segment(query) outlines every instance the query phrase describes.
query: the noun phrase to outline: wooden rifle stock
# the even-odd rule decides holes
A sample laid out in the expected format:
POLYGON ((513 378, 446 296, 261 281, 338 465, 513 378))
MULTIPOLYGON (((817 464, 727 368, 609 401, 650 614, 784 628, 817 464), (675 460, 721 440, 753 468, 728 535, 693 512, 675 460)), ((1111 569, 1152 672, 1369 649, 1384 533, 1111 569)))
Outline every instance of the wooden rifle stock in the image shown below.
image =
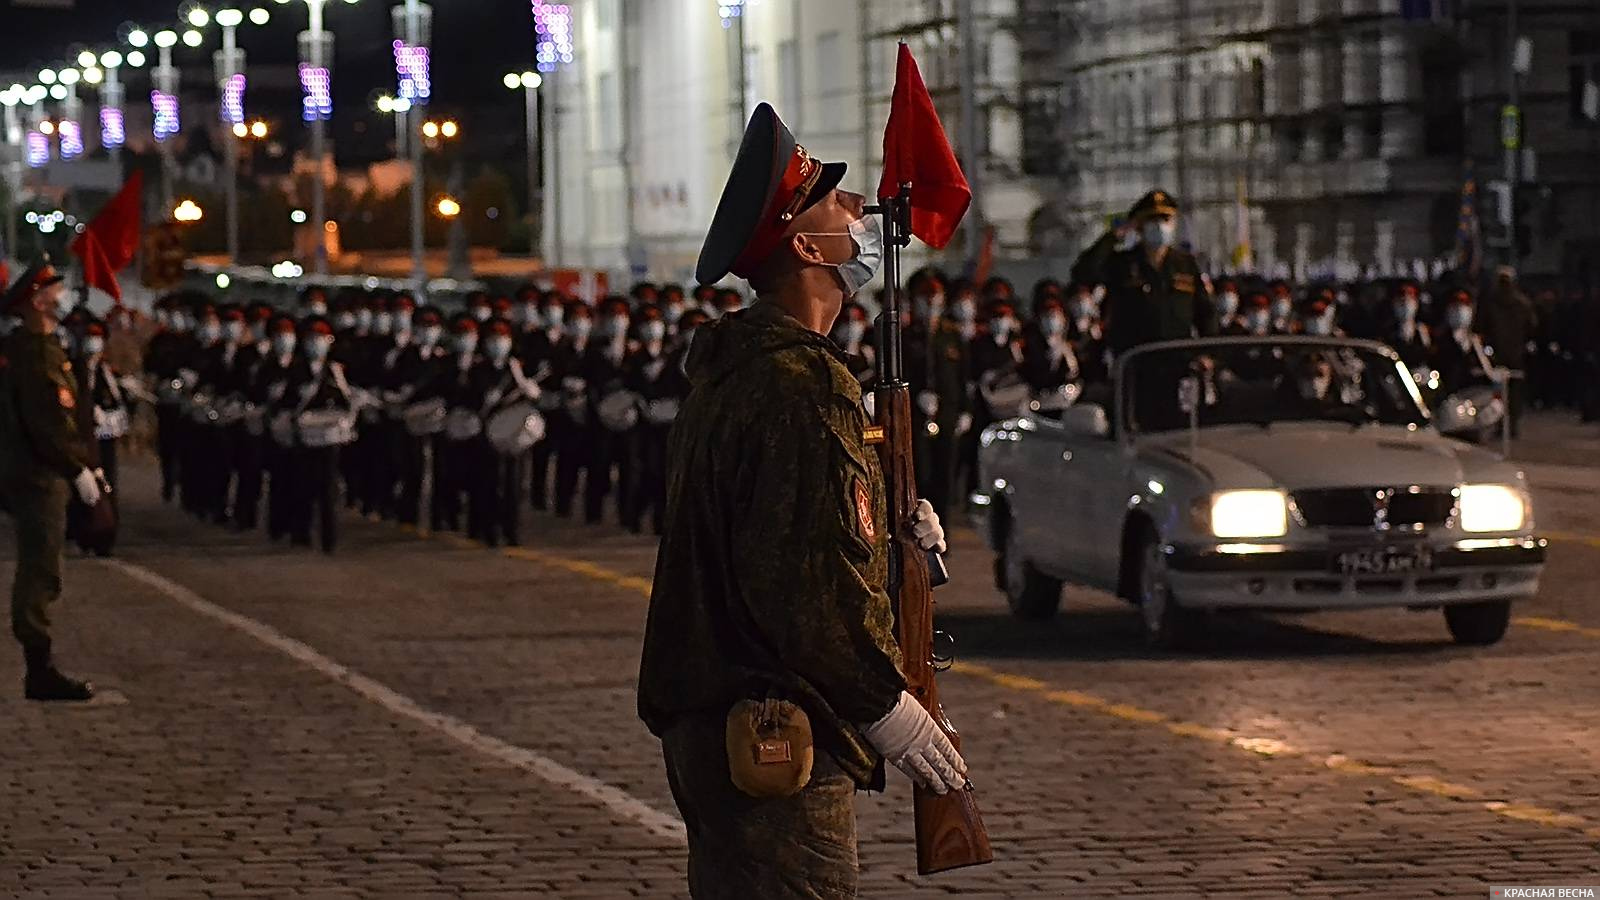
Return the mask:
MULTIPOLYGON (((877 419, 885 434, 879 452, 887 488, 887 509, 890 532, 889 589, 896 603, 897 636, 908 690, 926 710, 955 747, 960 748, 960 737, 942 710, 935 679, 933 604, 929 554, 923 553, 909 527, 917 503, 914 464, 910 390, 901 373, 898 267, 899 248, 909 242, 909 185, 902 185, 898 197, 884 200, 886 302, 879 325, 878 382, 875 401, 877 419)), ((914 820, 919 874, 925 875, 993 861, 993 851, 976 802, 975 792, 969 782, 966 788, 941 795, 917 785, 914 790, 914 820)))

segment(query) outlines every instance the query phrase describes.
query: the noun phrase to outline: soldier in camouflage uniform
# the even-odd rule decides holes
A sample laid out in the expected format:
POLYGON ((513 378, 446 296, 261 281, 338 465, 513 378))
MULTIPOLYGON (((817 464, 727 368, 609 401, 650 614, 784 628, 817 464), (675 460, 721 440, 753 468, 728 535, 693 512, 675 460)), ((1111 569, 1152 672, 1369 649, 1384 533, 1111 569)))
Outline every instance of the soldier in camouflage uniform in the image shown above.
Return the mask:
POLYGON ((23 322, 0 345, 0 498, 15 520, 17 560, 11 600, 11 623, 26 660, 25 697, 43 701, 85 701, 93 697, 92 686, 64 675, 53 665, 49 607, 60 595, 69 488, 86 507, 94 507, 106 487, 102 476, 89 468, 90 456, 86 437, 80 433, 77 385, 70 362, 54 334, 66 300, 60 277, 46 261, 30 267, 0 302, 0 312, 18 315, 23 322))
MULTIPOLYGON (((964 762, 904 688, 888 595, 886 497, 876 452, 867 442, 860 385, 827 333, 846 300, 871 279, 883 252, 876 217, 863 214, 863 197, 834 189, 845 166, 819 163, 799 147, 768 104, 761 104, 752 118, 698 263, 698 281, 714 284, 730 271, 749 280, 761 299, 698 329, 686 367, 691 386, 669 438, 666 530, 658 557, 639 680, 639 712, 649 728, 661 738, 670 787, 688 830, 690 891, 696 898, 842 898, 855 896, 857 869, 853 793, 860 788, 882 789, 884 759, 940 793, 964 784, 964 762), (809 716, 816 754, 809 780, 795 794, 762 798, 747 795, 733 784, 724 729, 730 708, 744 699, 787 699, 809 716)), ((924 548, 943 546, 937 518, 924 502, 909 524, 924 548)))

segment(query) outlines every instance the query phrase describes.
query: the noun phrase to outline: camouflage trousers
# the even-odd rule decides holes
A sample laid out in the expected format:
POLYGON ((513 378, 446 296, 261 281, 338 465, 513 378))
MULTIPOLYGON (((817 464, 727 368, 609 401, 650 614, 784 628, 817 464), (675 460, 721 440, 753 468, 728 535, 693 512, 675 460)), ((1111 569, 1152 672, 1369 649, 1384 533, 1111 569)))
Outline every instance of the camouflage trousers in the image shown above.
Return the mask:
POLYGON ((858 867, 853 796, 857 786, 825 752, 817 751, 809 784, 795 796, 773 799, 754 799, 734 787, 729 774, 722 715, 693 715, 680 718, 661 738, 671 792, 687 827, 689 850, 688 877, 691 895, 698 900, 749 900, 837 900, 856 897, 858 867))
POLYGON ((69 487, 62 479, 51 479, 47 485, 15 485, 4 489, 6 502, 14 519, 17 555, 10 610, 13 633, 22 646, 30 664, 49 659, 51 645, 49 607, 62 593, 62 572, 69 487))

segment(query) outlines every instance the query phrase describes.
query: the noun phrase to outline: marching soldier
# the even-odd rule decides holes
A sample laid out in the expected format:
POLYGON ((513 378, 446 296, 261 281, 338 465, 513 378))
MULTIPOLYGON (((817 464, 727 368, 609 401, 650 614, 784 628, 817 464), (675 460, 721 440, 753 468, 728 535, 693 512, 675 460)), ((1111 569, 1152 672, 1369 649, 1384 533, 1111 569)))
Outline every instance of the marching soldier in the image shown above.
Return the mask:
POLYGON ((915 317, 903 336, 904 369, 913 395, 912 428, 919 496, 925 497, 939 516, 947 515, 956 486, 959 440, 973 425, 966 377, 971 365, 957 328, 945 316, 943 284, 936 275, 928 275, 914 297, 915 317))
MULTIPOLYGON (((220 417, 210 429, 210 447, 203 469, 206 478, 205 511, 218 525, 229 522, 229 496, 236 474, 241 485, 260 466, 255 457, 256 442, 249 439, 244 406, 253 371, 259 361, 254 344, 247 332, 244 312, 236 307, 226 305, 220 312, 221 340, 204 355, 200 364, 200 389, 214 401, 220 417)), ((241 529, 253 526, 255 509, 244 510, 243 517, 237 503, 233 507, 233 524, 241 529)))
POLYGON ((17 553, 11 600, 12 631, 22 647, 26 663, 25 698, 43 701, 86 701, 94 697, 91 685, 62 674, 54 665, 49 608, 61 595, 66 510, 70 491, 84 506, 94 507, 107 487, 101 475, 92 470, 88 446, 77 422, 79 397, 71 366, 54 334, 68 301, 58 273, 45 261, 30 266, 0 301, 0 311, 22 319, 0 346, 0 499, 14 519, 17 553))
POLYGON ((1409 369, 1432 364, 1433 350, 1433 337, 1429 326, 1419 320, 1420 300, 1418 287, 1413 283, 1407 282, 1400 286, 1391 305, 1392 317, 1382 337, 1397 353, 1409 369))
POLYGON ((392 425, 393 471, 396 483, 395 517, 401 525, 415 526, 420 523, 421 492, 427 460, 428 436, 412 433, 405 421, 404 410, 412 403, 417 401, 436 377, 440 362, 447 352, 443 346, 443 322, 439 310, 431 306, 425 306, 413 313, 408 305, 413 303, 409 297, 403 297, 396 315, 395 345, 386 357, 384 385, 385 395, 399 415, 391 414, 392 425))
POLYGON ((169 503, 178 490, 181 478, 183 435, 182 403, 184 395, 180 373, 192 366, 191 360, 196 350, 187 315, 175 297, 164 297, 157 301, 155 307, 159 331, 152 337, 146 350, 142 369, 154 378, 157 388, 157 452, 159 460, 162 500, 169 503))
POLYGON ((636 327, 637 347, 625 360, 624 387, 638 396, 643 404, 641 419, 632 436, 631 468, 635 475, 635 496, 631 504, 635 518, 628 524, 635 533, 641 530, 643 518, 648 514, 653 534, 661 535, 665 513, 666 487, 666 454, 669 431, 688 388, 687 378, 673 364, 666 341, 667 325, 660 309, 653 305, 644 305, 638 311, 639 321, 636 327))
POLYGON ((210 490, 215 480, 215 471, 228 457, 220 442, 219 431, 208 418, 209 407, 199 401, 210 399, 200 392, 202 372, 222 341, 221 322, 216 305, 209 300, 199 299, 194 303, 195 349, 187 368, 179 373, 188 391, 187 413, 180 428, 182 457, 180 487, 180 504, 184 510, 197 518, 204 518, 211 513, 210 490))
POLYGON ((1139 244, 1125 251, 1116 248, 1124 236, 1117 230, 1109 231, 1079 257, 1073 268, 1073 281, 1106 285, 1105 316, 1109 347, 1116 355, 1143 343, 1216 334, 1218 319, 1194 255, 1175 246, 1178 205, 1166 191, 1156 190, 1144 195, 1129 212, 1130 226, 1138 232, 1139 244))
POLYGON ((556 458, 553 509, 558 517, 569 518, 580 471, 590 471, 593 453, 592 416, 589 406, 589 389, 585 366, 591 345, 592 315, 588 305, 573 300, 564 310, 564 336, 554 351, 552 361, 553 377, 560 386, 561 407, 552 418, 555 424, 556 458))
MULTIPOLYGON (((288 385, 297 363, 298 331, 295 320, 289 315, 277 315, 269 325, 270 348, 252 377, 249 397, 256 409, 253 415, 255 438, 270 488, 267 510, 267 528, 269 539, 275 541, 289 534, 295 499, 293 484, 292 452, 293 444, 289 434, 281 429, 269 434, 265 423, 278 415, 289 415, 292 407, 288 393, 288 385)), ((259 486, 241 484, 241 506, 254 507, 258 504, 259 486), (253 488, 257 495, 248 493, 253 488)))
POLYGON ((1068 309, 1069 319, 1067 333, 1085 385, 1095 385, 1108 383, 1110 377, 1105 339, 1097 304, 1091 286, 1076 283, 1071 289, 1068 309))
MULTIPOLYGON (((492 444, 486 431, 477 441, 477 461, 471 474, 472 484, 469 520, 474 523, 471 529, 487 546, 496 547, 503 541, 508 546, 520 545, 520 520, 526 453, 506 453, 492 444)), ((478 403, 479 414, 486 427, 494 414, 517 404, 536 400, 538 390, 529 379, 521 362, 514 356, 515 330, 511 321, 496 317, 488 323, 483 355, 471 374, 473 399, 478 403)))
POLYGON ((585 520, 590 524, 601 522, 604 499, 614 493, 620 520, 624 527, 636 529, 631 461, 628 452, 631 431, 637 422, 637 410, 633 405, 634 397, 626 392, 623 384, 624 360, 628 352, 629 309, 625 298, 613 297, 603 303, 595 342, 589 346, 582 365, 583 377, 588 387, 590 408, 589 424, 591 453, 585 487, 585 520))
POLYGON ((865 389, 875 379, 876 351, 871 339, 871 328, 866 309, 859 303, 852 301, 845 304, 830 333, 831 338, 846 355, 848 367, 855 373, 865 389))
POLYGON ((341 419, 353 409, 354 400, 342 366, 332 358, 336 334, 325 318, 313 317, 305 323, 300 341, 300 357, 294 364, 287 381, 284 402, 292 415, 297 441, 291 453, 290 468, 295 500, 291 516, 291 542, 298 546, 310 546, 312 525, 317 522, 322 551, 331 555, 337 546, 337 518, 339 483, 339 451, 343 438, 315 434, 312 430, 326 427, 308 417, 308 413, 332 413, 341 419))
POLYGON ((1022 372, 1032 391, 1039 395, 1081 381, 1081 369, 1077 355, 1068 338, 1067 332, 1068 326, 1065 309, 1061 299, 1055 293, 1044 293, 1036 301, 1032 321, 1024 331, 1022 372))
POLYGON ((474 453, 482 428, 478 402, 472 389, 472 371, 478 360, 479 324, 475 313, 462 312, 451 320, 451 345, 447 354, 434 369, 433 380, 423 399, 441 398, 447 411, 445 431, 436 436, 433 447, 433 493, 430 508, 432 530, 460 531, 463 495, 471 488, 468 476, 477 460, 474 453))
MULTIPOLYGON (((835 189, 845 166, 812 160, 765 103, 752 118, 696 269, 701 283, 714 283, 731 271, 755 284, 762 299, 703 328, 696 338, 688 372, 693 386, 672 432, 667 521, 656 570, 639 679, 639 714, 662 743, 669 785, 688 829, 690 894, 697 897, 854 897, 857 878, 853 794, 860 788, 881 789, 884 759, 938 793, 963 787, 966 764, 904 687, 888 594, 884 482, 874 448, 867 445, 859 384, 826 336, 844 303, 875 275, 883 240, 875 217, 864 214, 862 197, 835 189), (747 770, 749 759, 730 755, 730 710, 751 699, 781 701, 808 719, 816 756, 808 779, 759 798, 736 787, 732 765, 747 770)), ((926 548, 944 544, 936 518, 924 503, 912 526, 926 548)))
POLYGON ((114 495, 119 485, 118 442, 129 431, 132 409, 121 383, 119 375, 106 360, 107 330, 105 323, 91 319, 87 325, 78 356, 74 363, 79 398, 90 406, 93 435, 98 447, 98 465, 114 495))
POLYGON ((536 370, 543 369, 546 373, 539 383, 540 390, 539 408, 545 419, 546 433, 531 449, 529 463, 529 499, 533 510, 548 509, 550 462, 561 440, 560 429, 565 427, 564 418, 559 414, 561 399, 560 381, 558 374, 560 348, 564 337, 563 308, 560 295, 553 291, 546 291, 539 298, 541 326, 525 335, 519 352, 526 365, 536 370))

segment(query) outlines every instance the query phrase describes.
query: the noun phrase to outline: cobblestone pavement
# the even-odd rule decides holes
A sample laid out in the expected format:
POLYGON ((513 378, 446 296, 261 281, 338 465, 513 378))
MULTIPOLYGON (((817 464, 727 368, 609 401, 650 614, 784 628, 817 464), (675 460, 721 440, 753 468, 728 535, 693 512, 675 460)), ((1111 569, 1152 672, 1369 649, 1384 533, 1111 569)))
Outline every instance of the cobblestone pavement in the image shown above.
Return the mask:
MULTIPOLYGON (((59 626, 68 667, 96 679, 110 698, 85 709, 42 708, 0 683, 0 896, 85 898, 107 896, 439 896, 666 897, 682 895, 682 860, 656 742, 634 718, 634 683, 654 541, 530 515, 527 549, 497 551, 348 518, 340 555, 326 558, 196 524, 152 499, 148 469, 133 466, 124 500, 127 529, 117 561, 70 560, 59 626)), ((1595 474, 1546 466, 1532 470, 1544 522, 1557 530, 1546 586, 1500 646, 1474 651, 1450 645, 1439 613, 1379 612, 1222 620, 1204 651, 1169 657, 1144 650, 1132 613, 1104 595, 1070 590, 1061 617, 1044 625, 1012 621, 989 582, 990 557, 968 530, 954 532, 953 584, 939 592, 941 626, 956 634, 962 662, 943 681, 948 710, 962 732, 998 857, 994 865, 923 879, 914 875, 907 784, 893 774, 886 795, 860 796, 864 896, 1483 896, 1487 883, 1593 883, 1600 861, 1600 599, 1590 580, 1600 561, 1595 474)), ((0 536, 0 577, 9 578, 10 531, 0 536)), ((0 671, 19 671, 18 651, 3 643, 0 671)))

